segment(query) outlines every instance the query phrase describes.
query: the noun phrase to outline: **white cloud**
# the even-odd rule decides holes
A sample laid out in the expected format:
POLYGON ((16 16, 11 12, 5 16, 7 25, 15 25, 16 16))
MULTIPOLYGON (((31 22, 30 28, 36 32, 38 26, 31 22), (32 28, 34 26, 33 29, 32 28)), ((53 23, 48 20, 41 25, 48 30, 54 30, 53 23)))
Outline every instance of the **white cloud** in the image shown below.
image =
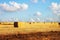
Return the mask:
POLYGON ((28 5, 24 3, 21 5, 21 6, 23 10, 26 10, 28 7, 28 5))
POLYGON ((38 16, 41 16, 41 12, 37 11, 39 12, 36 12, 37 17, 38 16))
POLYGON ((30 20, 28 21, 33 22, 40 22, 41 21, 40 18, 37 17, 41 16, 41 12, 38 11, 35 13, 36 17, 34 18, 30 18, 30 20))
MULTIPOLYGON (((38 3, 39 0, 31 0, 32 3, 38 3)), ((45 0, 40 0, 44 3, 47 1, 45 0)))
POLYGON ((37 0, 30 0, 34 3, 37 3, 39 1, 37 0))
POLYGON ((59 19, 56 17, 52 18, 46 18, 46 21, 49 22, 59 22, 59 19))
POLYGON ((36 20, 36 22, 40 22, 40 18, 37 17, 36 20))
POLYGON ((45 1, 47 0, 42 0, 43 3, 47 2, 45 1))
POLYGON ((38 18, 37 16, 36 21, 39 22, 45 22, 45 19, 41 18, 38 18))
POLYGON ((40 18, 37 18, 38 21, 40 21, 40 18))
POLYGON ((60 4, 56 3, 53 2, 50 7, 50 8, 52 11, 54 13, 58 15, 59 14, 60 16, 60 4))
POLYGON ((0 8, 1 8, 6 11, 11 11, 11 12, 19 10, 24 10, 28 9, 28 5, 24 3, 22 4, 18 3, 13 1, 12 3, 10 0, 9 4, 6 3, 0 4, 0 8))
POLYGON ((36 21, 32 18, 31 17, 30 22, 34 22, 36 21))
POLYGON ((1 15, 1 11, 0 13, 1 15))
POLYGON ((0 14, 4 13, 2 12, 0 8, 0 14))
POLYGON ((47 18, 47 21, 53 21, 55 19, 51 18, 47 18))
POLYGON ((28 21, 31 22, 44 22, 46 20, 36 17, 38 18, 32 18, 28 21))
POLYGON ((5 22, 14 22, 21 21, 17 18, 10 18, 8 19, 3 19, 0 21, 5 22))

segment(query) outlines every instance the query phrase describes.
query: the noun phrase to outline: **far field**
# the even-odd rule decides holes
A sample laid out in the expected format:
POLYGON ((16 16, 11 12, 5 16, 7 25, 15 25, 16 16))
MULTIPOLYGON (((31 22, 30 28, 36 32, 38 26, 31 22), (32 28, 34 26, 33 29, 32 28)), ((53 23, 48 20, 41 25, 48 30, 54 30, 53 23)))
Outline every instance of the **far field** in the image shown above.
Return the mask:
POLYGON ((43 32, 56 31, 60 31, 60 25, 57 23, 41 23, 43 22, 39 23, 30 23, 26 22, 28 23, 23 22, 19 22, 18 25, 20 27, 15 28, 13 23, 7 24, 9 23, 5 23, 8 25, 2 24, 0 24, 0 34, 5 34, 3 35, 8 34, 19 34, 17 33, 26 34, 30 33, 43 32), (11 25, 10 26, 10 24, 11 24, 11 25))

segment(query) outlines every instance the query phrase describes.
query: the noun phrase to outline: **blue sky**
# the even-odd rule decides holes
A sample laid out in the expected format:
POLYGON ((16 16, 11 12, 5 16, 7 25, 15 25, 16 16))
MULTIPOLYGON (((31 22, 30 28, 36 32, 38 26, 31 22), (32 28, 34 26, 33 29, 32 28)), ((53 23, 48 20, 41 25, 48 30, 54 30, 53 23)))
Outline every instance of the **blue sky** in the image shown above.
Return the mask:
POLYGON ((60 22, 60 0, 0 0, 0 22, 3 22, 10 21, 8 22, 13 21, 21 21, 28 22, 26 21, 31 22, 60 22))

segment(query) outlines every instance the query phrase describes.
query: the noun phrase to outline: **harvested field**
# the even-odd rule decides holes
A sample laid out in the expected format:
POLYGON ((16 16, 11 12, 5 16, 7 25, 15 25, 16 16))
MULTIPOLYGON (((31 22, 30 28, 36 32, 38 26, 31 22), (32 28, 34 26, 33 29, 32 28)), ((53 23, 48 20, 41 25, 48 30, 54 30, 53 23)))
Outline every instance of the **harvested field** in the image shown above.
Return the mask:
POLYGON ((20 33, 16 34, 4 35, 0 35, 0 40, 60 40, 60 32, 54 31, 55 32, 52 31, 50 32, 40 32, 27 34, 18 34, 20 33))

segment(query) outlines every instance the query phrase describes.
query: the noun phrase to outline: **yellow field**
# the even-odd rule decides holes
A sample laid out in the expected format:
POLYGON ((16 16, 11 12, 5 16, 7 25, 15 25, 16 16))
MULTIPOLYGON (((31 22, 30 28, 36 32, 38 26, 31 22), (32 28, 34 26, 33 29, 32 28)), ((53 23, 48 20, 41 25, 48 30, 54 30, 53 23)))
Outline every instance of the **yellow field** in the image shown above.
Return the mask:
MULTIPOLYGON (((5 25, 3 24, 5 23, 0 24, 0 34, 12 34, 17 33, 15 34, 20 33, 29 33, 34 32, 32 33, 37 32, 43 32, 56 31, 60 31, 60 26, 57 22, 53 23, 47 22, 46 23, 40 22, 41 23, 34 22, 36 23, 30 22, 32 23, 26 22, 18 22, 18 26, 20 27, 16 28, 15 29, 14 25, 5 25)), ((14 24, 14 22, 10 23, 12 22, 8 23, 6 22, 5 24, 14 24)))

